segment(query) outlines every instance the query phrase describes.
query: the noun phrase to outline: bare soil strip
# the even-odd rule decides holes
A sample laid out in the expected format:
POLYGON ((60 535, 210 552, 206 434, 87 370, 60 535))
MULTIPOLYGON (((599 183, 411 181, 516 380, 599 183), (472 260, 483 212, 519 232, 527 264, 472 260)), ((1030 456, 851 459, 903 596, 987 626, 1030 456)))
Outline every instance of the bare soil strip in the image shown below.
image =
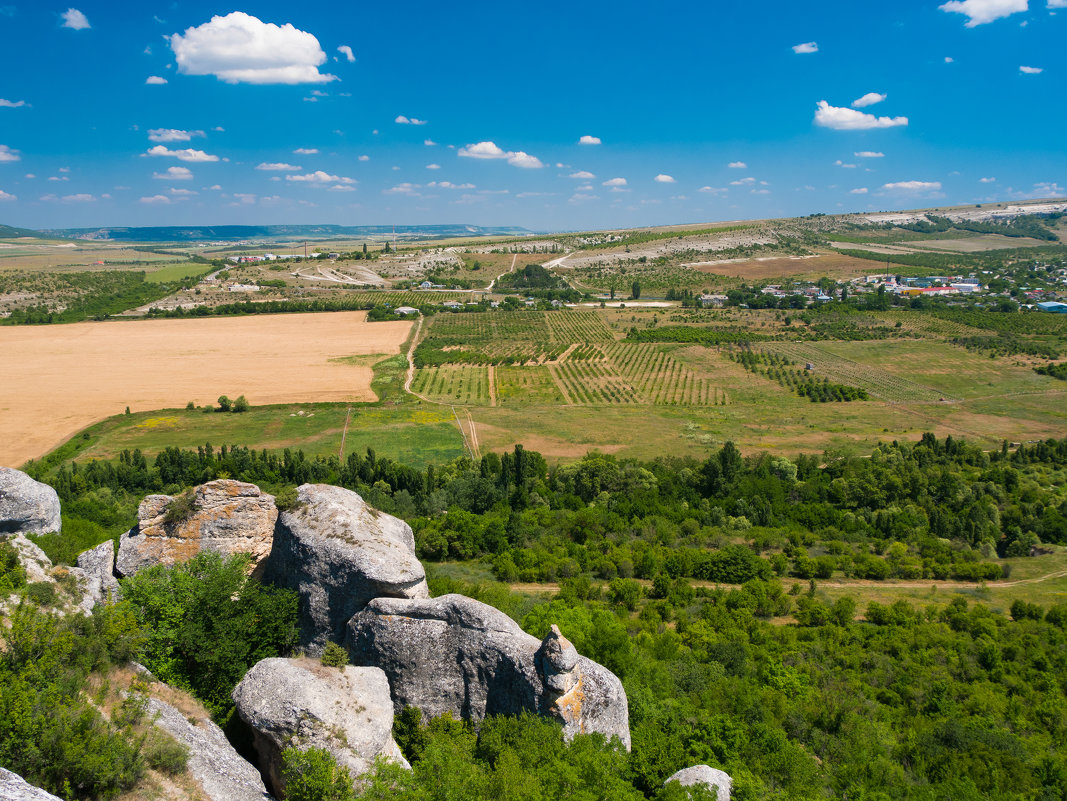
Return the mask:
POLYGON ((565 405, 574 405, 573 401, 556 371, 556 367, 552 365, 547 365, 548 372, 565 400, 565 405))
POLYGON ((343 362, 344 357, 365 354, 398 354, 412 326, 409 321, 367 323, 364 311, 178 320, 113 321, 41 326, 5 326, 0 329, 0 465, 16 467, 49 451, 91 423, 129 408, 135 411, 214 404, 220 395, 245 396, 253 405, 290 402, 373 401, 372 367, 343 362))
POLYGON ((490 406, 495 407, 497 403, 495 377, 495 365, 488 365, 488 389, 490 402, 490 406))

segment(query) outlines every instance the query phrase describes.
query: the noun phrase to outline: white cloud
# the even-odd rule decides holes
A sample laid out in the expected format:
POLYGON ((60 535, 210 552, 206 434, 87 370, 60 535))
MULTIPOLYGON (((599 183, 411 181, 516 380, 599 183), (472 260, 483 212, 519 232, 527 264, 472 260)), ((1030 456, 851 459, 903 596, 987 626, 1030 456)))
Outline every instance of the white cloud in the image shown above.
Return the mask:
POLYGON ((191 170, 187 168, 178 166, 169 167, 165 173, 153 173, 153 178, 163 180, 190 180, 194 177, 191 170))
POLYGON ((403 115, 399 115, 395 118, 394 122, 398 124, 407 124, 419 126, 427 124, 427 121, 414 118, 409 118, 403 115))
POLYGON ((264 22, 244 12, 235 11, 225 16, 214 16, 209 22, 168 37, 181 74, 192 75, 213 75, 226 83, 283 84, 325 83, 337 79, 334 75, 320 73, 318 67, 327 60, 314 34, 296 29, 292 24, 278 25, 264 22))
POLYGON ((211 129, 211 130, 215 132, 225 132, 225 128, 221 126, 216 126, 211 129))
POLYGON ((51 176, 46 180, 56 182, 67 181, 71 180, 66 176, 51 176))
POLYGON ((589 135, 582 135, 579 140, 579 144, 584 145, 598 145, 602 144, 601 138, 589 135))
POLYGON ((761 195, 765 195, 770 194, 770 189, 752 189, 751 194, 761 195))
POLYGON ((0 107, 12 108, 16 108, 23 107, 27 105, 25 101, 19 101, 15 102, 0 98, 0 107))
POLYGON ((594 194, 582 193, 576 193, 570 197, 568 202, 573 203, 578 203, 598 199, 598 196, 594 194))
POLYGON ((327 184, 336 184, 340 185, 357 183, 353 178, 331 175, 321 170, 302 175, 287 175, 286 180, 288 181, 322 185, 327 184))
POLYGON ((862 130, 903 126, 908 125, 908 117, 879 117, 852 109, 830 106, 826 100, 820 100, 817 105, 814 121, 817 125, 837 130, 862 130))
POLYGON ((161 194, 156 195, 141 197, 139 201, 141 203, 151 205, 164 205, 169 204, 172 202, 170 198, 161 194))
POLYGON ((569 177, 573 179, 584 180, 591 180, 596 177, 592 172, 581 170, 583 171, 578 171, 569 175, 569 177))
POLYGON ((954 63, 954 58, 950 57, 951 56, 946 56, 944 59, 944 63, 948 64, 953 63, 954 63))
POLYGON ((19 151, 13 149, 6 145, 0 145, 0 163, 9 162, 15 162, 20 160, 19 151))
POLYGON ((298 148, 293 151, 294 154, 303 155, 314 155, 319 153, 319 150, 316 148, 298 148))
POLYGON ((478 143, 465 146, 458 151, 458 156, 463 157, 481 159, 505 159, 513 166, 524 168, 540 168, 545 165, 536 157, 521 151, 505 151, 491 141, 484 141, 478 143))
POLYGON ((818 44, 814 41, 798 44, 792 47, 795 54, 809 54, 818 52, 818 44))
POLYGON ((594 187, 590 184, 586 184, 575 187, 575 192, 590 192, 594 191, 594 187))
POLYGON ((857 151, 859 152, 854 152, 854 156, 858 158, 880 158, 884 157, 884 153, 877 151, 857 151))
POLYGON ((884 191, 898 193, 912 194, 939 191, 942 187, 941 182, 928 182, 912 180, 907 181, 888 183, 884 184, 882 188, 884 191))
POLYGON ((844 163, 841 159, 835 161, 835 166, 852 169, 858 166, 855 164, 844 163))
POLYGON ((1043 68, 1034 67, 1030 66, 1020 66, 1019 69, 1021 73, 1028 74, 1039 74, 1043 72, 1043 68))
POLYGON ((148 132, 148 137, 150 141, 162 143, 185 141, 189 141, 194 137, 201 137, 206 136, 204 132, 199 130, 189 131, 178 129, 150 129, 148 132))
POLYGON ((242 205, 250 205, 254 203, 257 196, 251 193, 234 193, 233 197, 237 199, 242 205))
POLYGON ((385 194, 397 194, 413 196, 421 196, 417 191, 419 186, 409 182, 405 182, 382 191, 385 194))
POLYGON ((730 185, 736 186, 740 186, 755 183, 755 178, 750 176, 748 177, 730 182, 730 185))
POLYGON ((356 191, 356 187, 350 185, 344 184, 335 184, 337 185, 330 186, 327 191, 341 192, 345 192, 356 191))
POLYGON ((356 60, 353 52, 350 46, 346 45, 342 45, 337 48, 337 51, 344 55, 349 63, 353 63, 356 60))
POLYGON ((951 0, 939 6, 940 10, 951 13, 959 13, 969 17, 965 27, 972 28, 1028 9, 1028 0, 951 0))
POLYGON ((78 30, 87 29, 91 27, 86 15, 82 12, 74 8, 70 8, 61 15, 63 20, 62 27, 78 30))
POLYGON ((370 160, 370 156, 365 154, 358 156, 358 161, 362 162, 366 162, 370 160))
POLYGON ((861 187, 850 190, 850 194, 868 194, 868 187, 861 187))
POLYGON ((145 82, 146 85, 163 85, 169 83, 166 79, 160 76, 153 76, 148 77, 145 82))
POLYGON ((424 142, 424 146, 430 147, 435 146, 438 144, 431 139, 425 139, 424 142))
POLYGON ((184 149, 172 150, 162 145, 156 145, 148 150, 144 155, 154 157, 172 157, 187 162, 219 162, 219 157, 200 150, 188 149, 184 149))
POLYGON ((709 186, 702 186, 698 191, 703 193, 720 194, 727 193, 729 189, 709 186))
POLYGON ((63 196, 60 200, 67 203, 83 203, 96 202, 97 198, 91 194, 83 193, 79 193, 63 196))
POLYGON ((255 169, 265 171, 284 171, 295 172, 303 169, 299 166, 286 163, 268 163, 264 162, 259 164, 255 169))
POLYGON ((672 184, 677 182, 672 176, 665 174, 657 174, 654 179, 656 182, 663 183, 668 183, 672 184))
POLYGON ((0 189, 0 201, 13 201, 17 200, 17 196, 8 193, 0 189))
POLYGON ((617 177, 605 181, 601 184, 604 186, 613 187, 618 187, 625 186, 627 183, 626 179, 621 177, 617 177))
POLYGON ((1047 0, 1047 7, 1050 9, 1054 9, 1063 8, 1067 9, 1067 0, 1047 0))
POLYGON ((441 168, 439 164, 433 163, 426 165, 426 169, 433 170, 437 170, 441 168))
POLYGON ((747 164, 742 161, 735 161, 728 164, 728 168, 737 169, 747 169, 747 164))
POLYGON ((427 184, 428 187, 435 188, 449 189, 470 190, 476 189, 476 185, 470 183, 458 184, 458 185, 448 181, 442 181, 440 182, 431 182, 427 184))
POLYGON ((181 188, 170 188, 168 191, 170 195, 181 197, 187 197, 192 196, 198 194, 198 191, 181 188))
POLYGON ((979 182, 984 183, 992 183, 996 181, 996 177, 983 177, 979 179, 979 182))
POLYGON ((870 92, 851 102, 851 106, 855 108, 861 108, 876 104, 886 100, 887 95, 883 93, 870 92))

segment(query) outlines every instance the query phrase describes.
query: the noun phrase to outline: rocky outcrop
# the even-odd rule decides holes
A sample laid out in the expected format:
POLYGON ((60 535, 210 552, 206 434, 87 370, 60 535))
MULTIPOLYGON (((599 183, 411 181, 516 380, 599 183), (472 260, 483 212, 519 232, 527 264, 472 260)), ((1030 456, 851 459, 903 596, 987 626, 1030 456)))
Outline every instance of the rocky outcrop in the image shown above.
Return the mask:
POLYGON ((339 765, 347 767, 353 779, 371 769, 374 759, 381 755, 408 768, 407 763, 392 737, 393 707, 385 674, 380 669, 365 667, 331 668, 309 659, 270 658, 261 661, 251 668, 232 693, 239 717, 251 728, 261 770, 275 793, 284 794, 281 778, 281 751, 288 747, 328 749, 339 765))
POLYGON ((732 779, 728 774, 720 770, 712 768, 706 765, 696 765, 677 772, 664 782, 664 786, 674 780, 683 786, 703 785, 709 790, 715 788, 717 801, 730 801, 732 789, 732 779))
POLYGON ((61 531, 60 503, 57 493, 52 487, 36 481, 22 471, 0 466, 0 535, 23 533, 47 533, 61 531))
POLYGON ((260 574, 271 549, 278 512, 272 496, 263 492, 254 484, 225 479, 220 479, 196 487, 190 496, 149 495, 139 505, 137 525, 121 536, 116 567, 119 576, 130 576, 143 569, 158 564, 169 565, 189 560, 201 551, 211 551, 227 556, 240 553, 251 554, 254 575, 260 574))
POLYGON ((415 599, 428 597, 424 569, 416 557, 412 530, 405 522, 369 507, 357 493, 337 486, 305 484, 299 487, 296 505, 279 517, 266 577, 277 585, 296 590, 300 596, 299 615, 302 643, 312 654, 320 652, 328 640, 343 640, 346 622, 371 600, 382 596, 415 599))
POLYGON ((532 712, 561 719, 567 739, 578 733, 600 733, 609 738, 617 736, 628 750, 630 746, 627 701, 620 680, 606 668, 580 655, 556 628, 541 642, 526 633, 509 617, 492 607, 458 594, 424 600, 376 599, 349 621, 347 643, 353 663, 380 667, 388 676, 395 708, 416 706, 427 719, 447 713, 477 722, 487 715, 532 712))
POLYGON ((25 572, 26 583, 50 582, 55 584, 55 580, 52 576, 53 565, 50 559, 41 548, 31 541, 24 535, 20 533, 6 540, 14 549, 25 572))
POLYGON ((60 801, 62 800, 42 789, 28 783, 18 775, 0 767, 0 801, 60 801))
POLYGON ((80 554, 77 559, 77 567, 84 579, 86 597, 91 608, 99 603, 109 603, 117 600, 119 592, 119 584, 114 575, 115 551, 113 542, 109 540, 80 554))
POLYGON ((155 697, 148 700, 148 714, 154 725, 188 748, 187 770, 210 801, 265 801, 270 799, 259 772, 239 755, 228 741, 220 728, 209 719, 197 720, 195 724, 185 717, 178 709, 155 697))

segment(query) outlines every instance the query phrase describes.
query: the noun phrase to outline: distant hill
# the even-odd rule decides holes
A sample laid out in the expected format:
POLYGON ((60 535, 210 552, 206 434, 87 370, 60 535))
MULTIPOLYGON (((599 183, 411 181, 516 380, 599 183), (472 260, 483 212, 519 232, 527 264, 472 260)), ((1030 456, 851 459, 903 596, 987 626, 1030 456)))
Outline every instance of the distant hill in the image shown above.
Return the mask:
MULTIPOLYGON (((221 226, 183 226, 115 227, 71 229, 51 229, 22 235, 51 235, 83 240, 153 242, 192 242, 258 239, 311 239, 364 238, 390 236, 395 232, 393 226, 283 225, 250 226, 245 225, 221 226)), ((518 227, 487 227, 459 224, 450 225, 395 226, 396 235, 405 239, 438 239, 458 237, 499 236, 520 236, 533 233, 527 229, 518 227)))
POLYGON ((40 238, 44 238, 41 232, 33 230, 9 226, 0 224, 0 238, 21 238, 25 237, 40 238))

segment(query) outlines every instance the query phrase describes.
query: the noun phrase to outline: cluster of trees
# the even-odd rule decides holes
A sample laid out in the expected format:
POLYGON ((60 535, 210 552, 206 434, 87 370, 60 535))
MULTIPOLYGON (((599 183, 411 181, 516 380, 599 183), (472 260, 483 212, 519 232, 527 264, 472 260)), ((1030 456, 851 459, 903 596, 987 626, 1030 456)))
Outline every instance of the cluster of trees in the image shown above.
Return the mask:
POLYGON ((1034 371, 1039 374, 1046 375, 1061 380, 1067 381, 1067 363, 1056 363, 1050 362, 1047 364, 1034 367, 1034 371))
POLYGON ((805 371, 791 368, 792 361, 774 354, 756 353, 749 349, 744 349, 730 353, 730 358, 744 366, 749 372, 766 376, 802 397, 806 397, 813 402, 843 402, 869 399, 868 393, 861 388, 831 382, 825 378, 820 379, 805 371))
POLYGON ((569 288, 566 281, 555 276, 539 264, 529 264, 515 271, 502 275, 498 278, 495 286, 502 292, 531 290, 536 289, 548 290, 569 288))

